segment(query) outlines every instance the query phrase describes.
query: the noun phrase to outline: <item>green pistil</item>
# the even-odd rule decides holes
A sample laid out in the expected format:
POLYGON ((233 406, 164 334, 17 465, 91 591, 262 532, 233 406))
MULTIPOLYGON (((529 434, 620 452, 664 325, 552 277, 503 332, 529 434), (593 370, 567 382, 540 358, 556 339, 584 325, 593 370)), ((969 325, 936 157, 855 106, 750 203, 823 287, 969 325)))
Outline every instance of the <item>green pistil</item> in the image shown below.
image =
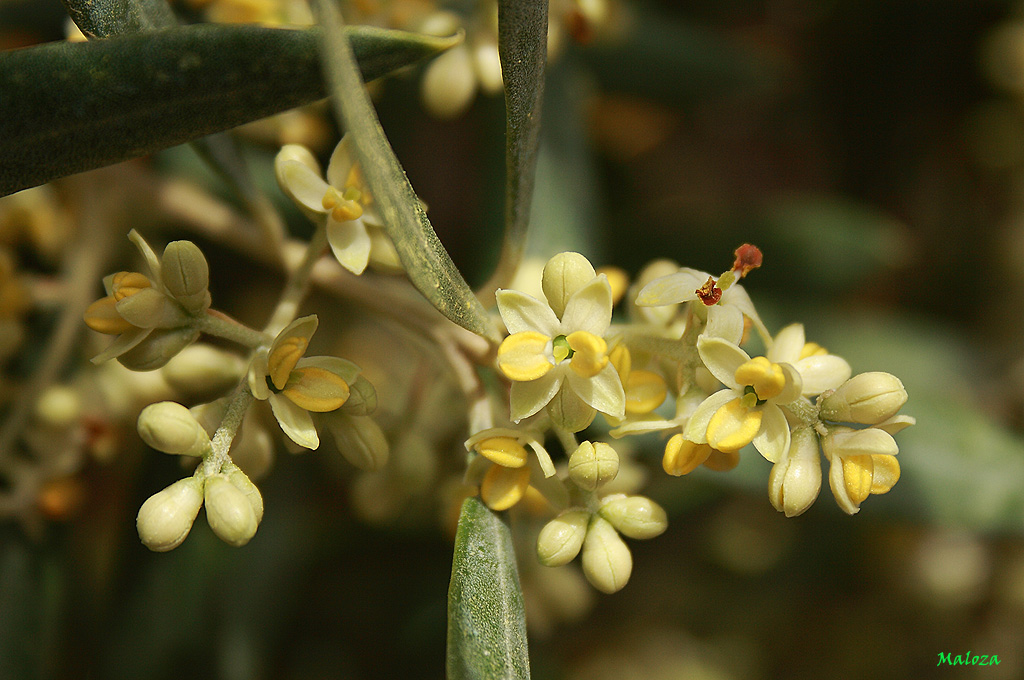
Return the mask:
POLYGON ((767 399, 760 399, 752 385, 747 385, 744 389, 744 395, 741 399, 741 403, 748 408, 753 408, 756 406, 760 406, 766 403, 767 399))
POLYGON ((559 363, 567 359, 571 359, 575 352, 570 346, 568 341, 565 335, 560 335, 552 340, 552 350, 555 361, 559 363))

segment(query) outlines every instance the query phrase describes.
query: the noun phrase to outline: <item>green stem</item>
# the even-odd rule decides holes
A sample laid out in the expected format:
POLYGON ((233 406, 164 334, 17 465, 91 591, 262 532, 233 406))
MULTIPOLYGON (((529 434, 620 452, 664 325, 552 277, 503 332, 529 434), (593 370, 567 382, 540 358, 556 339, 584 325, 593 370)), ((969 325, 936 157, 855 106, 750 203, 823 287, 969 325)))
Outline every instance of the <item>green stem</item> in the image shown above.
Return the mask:
POLYGON ((808 426, 815 426, 820 422, 818 408, 810 403, 808 399, 804 397, 800 397, 790 403, 783 405, 784 408, 801 421, 808 426))
POLYGON ((250 349, 254 349, 271 344, 273 338, 265 333, 254 330, 222 313, 215 310, 208 310, 205 316, 196 317, 192 323, 193 327, 207 334, 217 336, 242 345, 250 349))
POLYGON ((212 439, 212 450, 204 459, 202 464, 197 468, 195 476, 200 479, 204 479, 220 472, 230 460, 229 450, 247 411, 253 400, 253 396, 247 383, 244 379, 239 384, 232 396, 223 419, 212 439))
POLYGON ((301 303, 309 289, 311 276, 314 266, 328 247, 328 242, 325 217, 317 227, 312 238, 307 245, 301 261, 291 272, 280 299, 263 332, 275 336, 296 318, 301 303))

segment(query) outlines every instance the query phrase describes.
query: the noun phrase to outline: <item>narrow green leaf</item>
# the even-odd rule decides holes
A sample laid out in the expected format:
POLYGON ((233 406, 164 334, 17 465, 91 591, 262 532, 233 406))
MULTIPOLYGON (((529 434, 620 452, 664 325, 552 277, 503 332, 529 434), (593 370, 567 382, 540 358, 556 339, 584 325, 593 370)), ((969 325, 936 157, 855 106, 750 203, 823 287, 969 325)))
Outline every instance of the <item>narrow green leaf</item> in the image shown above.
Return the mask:
POLYGON ((455 543, 452 573, 448 596, 447 674, 448 680, 491 680, 530 677, 524 608, 510 529, 507 523, 483 504, 478 497, 465 499, 462 507, 455 543))
MULTIPOLYGON (((121 36, 83 43, 54 43, 0 53, 0 158, 0 196, 66 175, 141 156, 326 97, 318 58, 318 31, 207 24, 121 36)), ((371 80, 449 48, 454 41, 368 27, 354 27, 347 30, 363 76, 371 80)))
POLYGON ((62 0, 66 10, 80 30, 89 38, 103 38, 115 35, 146 31, 173 26, 177 23, 169 4, 164 0, 62 0))
POLYGON ((504 83, 506 110, 506 173, 505 232, 498 264, 492 277, 480 290, 479 296, 484 304, 493 304, 495 290, 509 285, 522 258, 528 230, 538 153, 541 108, 545 78, 548 8, 548 0, 498 0, 499 53, 504 83))
POLYGON ((496 341, 497 337, 490 318, 465 281, 436 235, 417 196, 388 141, 360 77, 353 54, 355 47, 342 29, 340 13, 330 1, 318 0, 316 4, 324 27, 324 71, 331 88, 336 115, 344 128, 352 137, 353 146, 388 233, 412 283, 436 309, 455 323, 473 332, 496 341))

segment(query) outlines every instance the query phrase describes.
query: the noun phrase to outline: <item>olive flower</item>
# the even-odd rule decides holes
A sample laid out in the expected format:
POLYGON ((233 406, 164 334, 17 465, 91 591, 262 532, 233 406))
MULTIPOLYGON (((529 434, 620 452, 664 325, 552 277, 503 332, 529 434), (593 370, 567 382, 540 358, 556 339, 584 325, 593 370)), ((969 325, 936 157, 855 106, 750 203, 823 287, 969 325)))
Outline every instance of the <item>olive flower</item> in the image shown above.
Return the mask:
POLYGON ((279 334, 268 351, 257 354, 250 365, 248 376, 249 386, 255 398, 269 401, 274 415, 286 435, 298 445, 308 449, 318 449, 319 439, 310 413, 323 413, 335 411, 345 405, 351 394, 350 386, 357 380, 360 368, 346 359, 325 356, 303 357, 310 339, 317 328, 318 320, 314 314, 294 321, 279 334))
POLYGON ((625 395, 619 375, 609 360, 603 335, 610 325, 612 309, 611 290, 606 275, 596 275, 591 265, 583 256, 573 253, 564 253, 551 259, 543 272, 543 286, 548 303, 514 290, 499 290, 496 296, 499 312, 511 335, 502 342, 497 352, 497 367, 511 382, 511 419, 517 423, 546 407, 556 424, 572 431, 582 430, 590 424, 597 410, 615 418, 623 418, 625 411, 625 395))

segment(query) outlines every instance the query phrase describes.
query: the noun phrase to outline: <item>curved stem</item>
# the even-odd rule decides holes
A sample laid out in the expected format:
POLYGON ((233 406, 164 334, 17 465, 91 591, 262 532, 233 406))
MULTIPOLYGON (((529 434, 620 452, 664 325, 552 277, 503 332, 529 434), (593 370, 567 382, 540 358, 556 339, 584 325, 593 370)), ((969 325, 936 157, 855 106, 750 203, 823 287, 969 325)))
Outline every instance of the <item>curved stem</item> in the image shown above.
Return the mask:
POLYGON ((300 304, 308 291, 314 266, 327 248, 328 242, 325 217, 318 225, 312 238, 307 245, 301 260, 290 273, 289 277, 278 303, 263 332, 275 336, 296 318, 300 304))
POLYGON ((253 395, 249 389, 247 381, 243 380, 239 383, 232 396, 223 419, 212 439, 212 451, 204 459, 202 464, 197 468, 195 476, 200 479, 219 473, 230 460, 229 450, 247 411, 253 400, 253 395))
POLYGON ((273 337, 266 333, 254 330, 216 310, 208 310, 206 316, 196 317, 192 323, 194 328, 208 334, 223 338, 242 345, 250 349, 255 349, 272 343, 273 337))

